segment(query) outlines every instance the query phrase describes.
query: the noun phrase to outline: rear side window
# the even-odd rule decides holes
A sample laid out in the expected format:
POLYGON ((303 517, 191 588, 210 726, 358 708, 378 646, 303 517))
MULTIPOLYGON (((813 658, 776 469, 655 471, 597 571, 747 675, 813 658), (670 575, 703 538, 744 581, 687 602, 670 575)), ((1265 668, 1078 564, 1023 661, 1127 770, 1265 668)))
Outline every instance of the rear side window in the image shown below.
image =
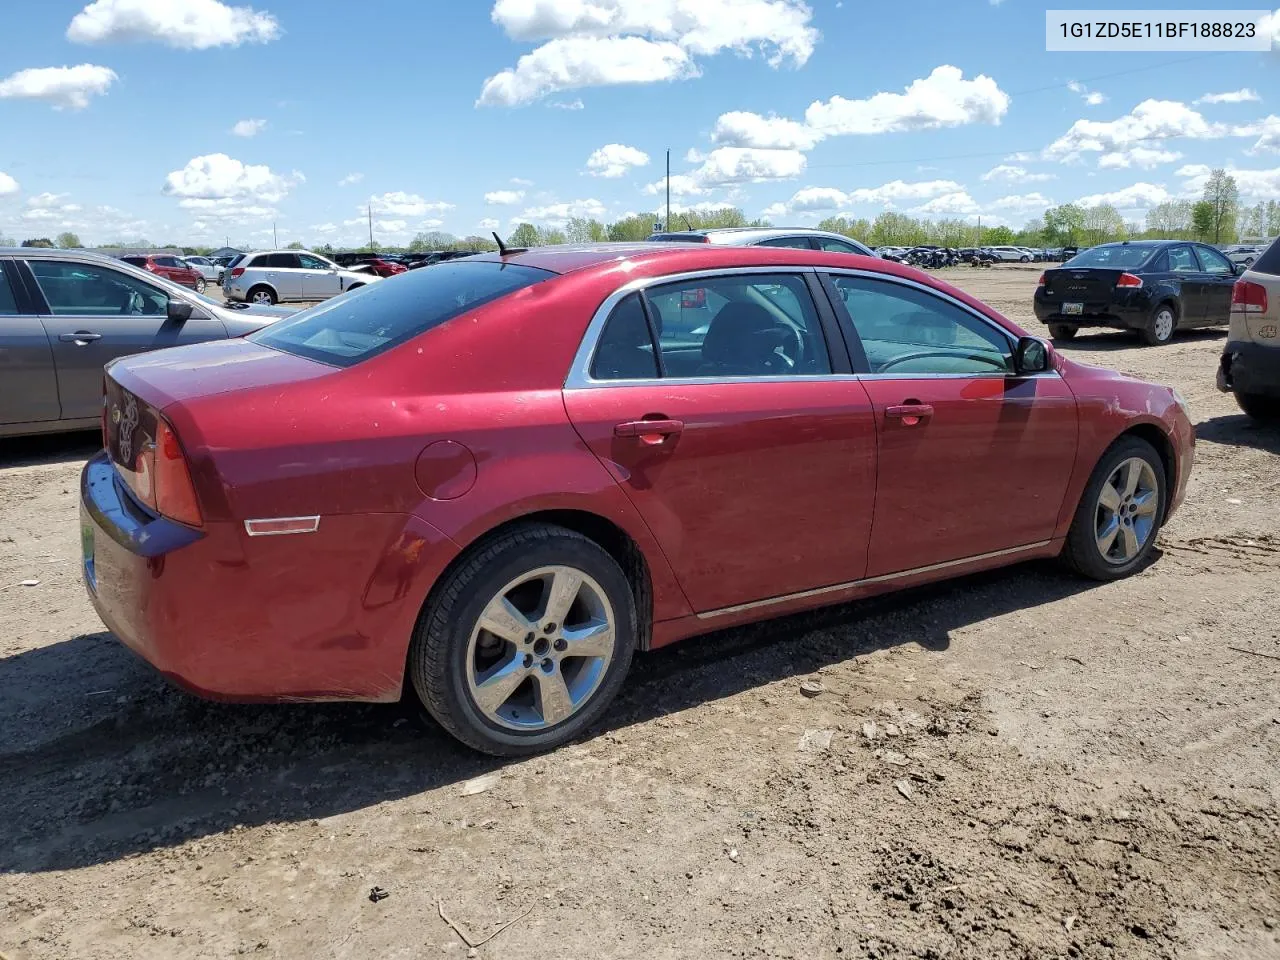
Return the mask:
POLYGON ((335 366, 350 366, 400 344, 459 315, 557 275, 546 270, 500 262, 472 261, 441 264, 429 270, 414 271, 392 283, 371 284, 267 327, 248 338, 273 348, 335 366))
POLYGON ((17 315, 16 301, 8 280, 2 269, 0 272, 0 315, 17 315))
POLYGON ((131 256, 121 257, 121 261, 139 267, 145 267, 147 263, 147 259, 145 257, 131 256))
POLYGON ((1253 271, 1273 275, 1280 275, 1280 239, 1270 244, 1250 268, 1253 271))
POLYGON ((1190 247, 1186 246, 1177 246, 1169 249, 1168 253, 1169 271, 1176 273, 1196 273, 1201 271, 1190 247))

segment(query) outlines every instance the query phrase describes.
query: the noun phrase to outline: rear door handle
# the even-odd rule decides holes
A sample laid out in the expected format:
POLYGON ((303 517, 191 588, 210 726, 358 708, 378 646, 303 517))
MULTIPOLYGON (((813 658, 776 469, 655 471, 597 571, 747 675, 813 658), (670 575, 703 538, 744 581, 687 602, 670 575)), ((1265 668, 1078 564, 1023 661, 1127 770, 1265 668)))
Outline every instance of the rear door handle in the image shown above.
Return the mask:
POLYGON ((901 420, 905 426, 916 426, 933 415, 934 410, 933 406, 929 404, 909 402, 897 405, 892 405, 885 408, 885 417, 901 420))
POLYGON ((80 343, 94 341, 101 339, 102 335, 98 333, 83 331, 72 333, 66 333, 58 335, 61 342, 75 342, 80 343))
POLYGON ((670 419, 647 419, 620 423, 614 426, 614 436, 620 438, 639 438, 643 442, 651 444, 661 443, 666 437, 679 435, 683 431, 684 425, 682 421, 670 419))

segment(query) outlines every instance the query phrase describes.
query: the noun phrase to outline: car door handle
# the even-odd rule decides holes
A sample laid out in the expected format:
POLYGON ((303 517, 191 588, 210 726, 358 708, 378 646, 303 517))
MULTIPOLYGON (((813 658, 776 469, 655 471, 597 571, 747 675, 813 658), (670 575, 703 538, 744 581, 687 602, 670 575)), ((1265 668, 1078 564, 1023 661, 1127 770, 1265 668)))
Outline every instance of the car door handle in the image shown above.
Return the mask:
POLYGON ((903 404, 887 406, 885 410, 885 417, 901 420, 905 426, 916 426, 933 415, 934 409, 932 405, 922 403, 908 402, 903 404))
POLYGON ((101 339, 102 335, 98 333, 80 331, 73 333, 65 333, 59 335, 59 341, 64 342, 85 343, 101 339))
POLYGON ((684 425, 682 421, 670 419, 647 419, 620 423, 614 426, 614 436, 620 438, 639 438, 642 442, 654 445, 662 443, 666 437, 679 435, 683 431, 684 425))

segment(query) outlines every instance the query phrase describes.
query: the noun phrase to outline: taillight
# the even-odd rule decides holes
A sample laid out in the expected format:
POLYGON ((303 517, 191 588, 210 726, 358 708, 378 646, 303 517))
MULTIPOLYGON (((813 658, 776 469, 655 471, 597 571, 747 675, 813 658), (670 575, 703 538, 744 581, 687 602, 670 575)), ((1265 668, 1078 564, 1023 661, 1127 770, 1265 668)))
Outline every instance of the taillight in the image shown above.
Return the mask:
POLYGON ((233 278, 237 278, 243 275, 245 271, 245 268, 237 267, 230 270, 230 276, 233 278))
POLYGON ((135 496, 147 506, 167 518, 192 526, 202 526, 202 516, 182 448, 171 426, 157 414, 155 440, 138 451, 132 470, 121 468, 120 473, 135 496))
POLYGON ((1139 288, 1143 286, 1143 282, 1141 278, 1135 275, 1126 272, 1121 274, 1116 283, 1116 288, 1139 288))
POLYGON ((1037 282, 1037 286, 1046 286, 1046 275, 1042 271, 1037 282))
POLYGON ((1268 308, 1268 300, 1266 288, 1260 284, 1244 280, 1236 280, 1233 287, 1231 311, 1241 313, 1265 313, 1268 308))

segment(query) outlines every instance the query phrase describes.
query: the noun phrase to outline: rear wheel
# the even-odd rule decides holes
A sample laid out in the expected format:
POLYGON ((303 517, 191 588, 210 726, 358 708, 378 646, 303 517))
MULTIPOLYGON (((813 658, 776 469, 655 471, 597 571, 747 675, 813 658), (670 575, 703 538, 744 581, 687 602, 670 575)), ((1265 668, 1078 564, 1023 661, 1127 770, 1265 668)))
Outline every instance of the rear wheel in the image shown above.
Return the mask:
POLYGON ((1020 259, 1020 263, 1026 263, 1030 262, 1030 257, 1024 254, 1020 259))
POLYGON ((636 610, 631 586, 617 562, 595 542, 572 531, 551 525, 531 525, 510 530, 483 546, 442 581, 420 619, 409 654, 409 674, 414 689, 425 708, 447 731, 476 750, 499 756, 519 756, 555 748, 575 738, 604 711, 623 683, 638 633, 636 610))
POLYGON ((1121 578, 1131 573, 1145 561, 1153 548, 1158 530, 1163 521, 1167 499, 1164 466, 1155 449, 1143 439, 1130 436, 1117 441, 1100 459, 1082 496, 1064 547, 1063 558, 1075 571, 1089 578, 1105 581, 1121 578))
POLYGON ((206 280, 202 277, 196 279, 194 288, 197 293, 203 294, 206 288, 207 284, 206 280))
POLYGON ((1068 341, 1074 339, 1078 331, 1078 327, 1066 324, 1051 324, 1049 327, 1050 336, 1055 341, 1068 341))
POLYGON ((1174 304, 1165 302, 1158 305, 1153 312, 1146 327, 1139 332, 1141 338, 1146 345, 1164 345, 1171 341, 1177 328, 1178 312, 1174 304))
POLYGON ((1253 419, 1266 422, 1280 420, 1280 397, 1268 396, 1235 391, 1234 395, 1242 411, 1253 419))
POLYGON ((265 305, 273 305, 277 303, 277 297, 273 290, 265 286, 259 286, 251 289, 248 294, 247 298, 250 302, 265 305))

